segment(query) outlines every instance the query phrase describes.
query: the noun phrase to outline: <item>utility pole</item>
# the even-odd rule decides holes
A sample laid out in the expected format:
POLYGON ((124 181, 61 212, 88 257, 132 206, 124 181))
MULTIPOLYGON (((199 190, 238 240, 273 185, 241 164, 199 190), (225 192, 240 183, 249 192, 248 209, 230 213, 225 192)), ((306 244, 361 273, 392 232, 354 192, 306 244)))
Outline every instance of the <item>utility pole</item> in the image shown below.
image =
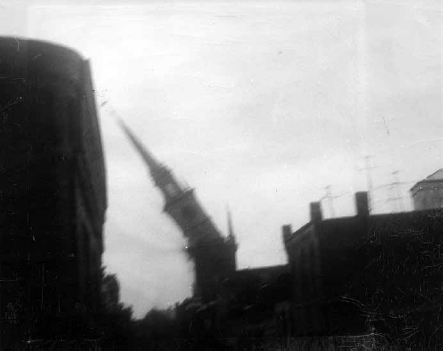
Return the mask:
POLYGON ((395 193, 394 197, 393 197, 388 200, 394 200, 397 205, 395 206, 398 211, 400 212, 404 212, 404 206, 403 199, 401 195, 400 186, 399 175, 399 171, 395 171, 391 173, 394 179, 394 180, 391 184, 391 190, 392 188, 395 192, 395 193))

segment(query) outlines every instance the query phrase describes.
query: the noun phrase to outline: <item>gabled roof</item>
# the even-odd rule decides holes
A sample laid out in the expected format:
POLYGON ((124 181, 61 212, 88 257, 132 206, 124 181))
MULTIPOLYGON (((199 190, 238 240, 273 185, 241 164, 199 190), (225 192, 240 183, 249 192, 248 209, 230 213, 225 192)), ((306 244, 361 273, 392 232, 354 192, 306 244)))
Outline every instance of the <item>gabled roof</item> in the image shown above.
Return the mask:
POLYGON ((443 167, 427 177, 426 180, 443 180, 443 167))
POLYGON ((443 181, 443 168, 441 168, 424 179, 416 183, 410 190, 412 192, 414 192, 419 185, 426 182, 436 182, 443 181))

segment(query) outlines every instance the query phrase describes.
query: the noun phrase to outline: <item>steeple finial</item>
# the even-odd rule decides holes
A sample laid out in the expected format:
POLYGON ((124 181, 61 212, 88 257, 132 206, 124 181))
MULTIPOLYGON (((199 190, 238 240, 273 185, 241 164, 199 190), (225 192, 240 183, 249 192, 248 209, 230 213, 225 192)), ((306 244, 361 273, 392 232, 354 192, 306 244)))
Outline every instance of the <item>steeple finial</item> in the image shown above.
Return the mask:
POLYGON ((229 208, 227 205, 227 213, 228 231, 228 237, 231 238, 235 238, 234 232, 233 229, 231 213, 229 208))
POLYGON ((120 117, 116 117, 117 122, 128 137, 134 146, 148 166, 152 175, 158 173, 163 167, 153 156, 133 133, 123 121, 120 117))

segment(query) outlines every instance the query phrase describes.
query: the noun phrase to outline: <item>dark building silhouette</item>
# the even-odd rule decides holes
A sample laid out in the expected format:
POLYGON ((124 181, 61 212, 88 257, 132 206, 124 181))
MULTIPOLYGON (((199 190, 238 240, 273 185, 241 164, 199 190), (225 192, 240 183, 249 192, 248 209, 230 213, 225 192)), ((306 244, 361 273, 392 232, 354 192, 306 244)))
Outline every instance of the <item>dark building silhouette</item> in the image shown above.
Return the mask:
POLYGON ((195 263, 195 275, 194 296, 209 300, 215 298, 221 289, 222 284, 236 269, 236 261, 235 257, 237 246, 232 230, 227 237, 222 235, 198 201, 193 190, 186 187, 179 183, 170 170, 165 166, 159 163, 122 121, 119 121, 122 128, 146 163, 155 184, 162 193, 165 201, 164 210, 174 221, 182 231, 188 242, 186 250, 195 263))
POLYGON ((94 316, 99 309, 101 255, 103 251, 102 232, 107 201, 104 162, 89 65, 78 53, 67 48, 40 41, 11 38, 0 38, 0 276, 0 342, 5 350, 25 340, 68 338, 91 329, 95 326, 94 316))
MULTIPOLYGON (((147 164, 156 185, 161 190, 165 200, 165 210, 175 221, 188 239, 188 251, 196 266, 196 288, 194 296, 177 305, 174 334, 188 345, 183 349, 220 348, 287 347, 328 348, 331 342, 338 347, 355 347, 412 346, 419 348, 430 346, 438 348, 443 345, 443 316, 441 308, 443 304, 442 290, 443 272, 443 214, 435 198, 440 170, 423 181, 433 189, 423 186, 417 190, 421 201, 433 205, 426 210, 391 214, 371 214, 367 192, 355 193, 356 215, 351 217, 324 219, 320 203, 310 203, 311 221, 294 233, 289 225, 283 226, 283 240, 288 259, 287 265, 235 270, 235 244, 231 220, 228 215, 229 236, 224 239, 198 203, 192 191, 178 183, 170 170, 158 163, 126 126, 121 122, 123 128, 147 164)), ((167 332, 162 338, 162 345, 170 345, 167 332)))
POLYGON ((404 342, 413 344, 414 336, 430 342, 435 342, 436 328, 442 328, 443 315, 441 309, 443 302, 441 291, 443 259, 443 213, 439 210, 416 211, 403 213, 373 215, 369 213, 367 193, 356 193, 357 216, 323 220, 319 203, 311 203, 311 221, 293 233, 290 226, 283 226, 283 237, 292 276, 292 322, 294 335, 359 335, 373 331, 392 337, 405 337, 412 328, 417 332, 404 342))
POLYGON ((283 239, 288 258, 287 265, 238 270, 225 280, 216 298, 206 302, 195 298, 187 299, 176 307, 180 338, 190 344, 189 349, 212 347, 240 349, 263 348, 293 348, 328 349, 333 345, 338 348, 353 348, 412 347, 418 349, 429 347, 440 349, 443 344, 443 334, 439 332, 443 327, 442 305, 443 255, 443 213, 439 210, 416 211, 405 213, 371 215, 369 210, 368 195, 365 191, 355 194, 357 212, 355 216, 324 220, 320 203, 310 204, 311 221, 293 233, 290 225, 283 226, 283 239))
POLYGON ((239 270, 234 273, 225 282, 216 299, 205 302, 195 298, 186 299, 176 307, 176 319, 179 326, 179 334, 181 339, 188 340, 188 349, 205 349, 211 347, 225 349, 249 347, 255 346, 251 341, 256 342, 256 346, 260 346, 260 340, 272 338, 284 337, 289 335, 290 319, 287 314, 290 310, 288 304, 291 298, 290 273, 287 265, 273 266, 239 270), (241 340, 247 341, 245 345, 241 345, 241 340))
POLYGON ((107 274, 102 278, 101 287, 101 292, 102 300, 101 302, 105 311, 108 312, 113 312, 118 309, 120 301, 120 285, 117 278, 116 274, 107 274))
POLYGON ((423 180, 415 184, 410 190, 413 199, 414 205, 414 210, 419 210, 438 209, 443 208, 443 169, 438 170, 423 180))

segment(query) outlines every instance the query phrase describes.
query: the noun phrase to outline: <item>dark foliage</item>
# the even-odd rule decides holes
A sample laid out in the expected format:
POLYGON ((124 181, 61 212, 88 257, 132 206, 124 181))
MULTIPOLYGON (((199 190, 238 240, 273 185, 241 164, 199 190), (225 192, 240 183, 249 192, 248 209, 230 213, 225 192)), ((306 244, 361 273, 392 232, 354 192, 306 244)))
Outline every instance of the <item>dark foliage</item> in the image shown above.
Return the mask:
POLYGON ((104 350, 129 350, 133 341, 134 331, 132 316, 132 307, 128 307, 119 301, 119 284, 116 276, 114 275, 105 274, 104 269, 102 269, 102 302, 100 319, 101 335, 101 345, 104 350))

